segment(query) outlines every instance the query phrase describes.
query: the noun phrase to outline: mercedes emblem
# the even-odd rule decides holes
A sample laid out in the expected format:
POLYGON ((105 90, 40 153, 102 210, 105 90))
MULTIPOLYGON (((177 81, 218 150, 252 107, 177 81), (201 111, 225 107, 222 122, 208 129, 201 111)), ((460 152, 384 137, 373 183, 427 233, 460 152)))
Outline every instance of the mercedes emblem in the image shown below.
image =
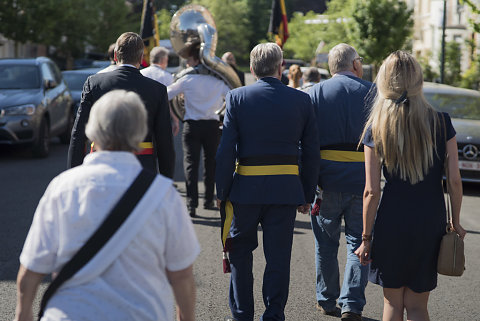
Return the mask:
POLYGON ((475 145, 469 144, 465 146, 462 151, 465 158, 469 160, 474 160, 477 156, 479 152, 478 148, 475 145))

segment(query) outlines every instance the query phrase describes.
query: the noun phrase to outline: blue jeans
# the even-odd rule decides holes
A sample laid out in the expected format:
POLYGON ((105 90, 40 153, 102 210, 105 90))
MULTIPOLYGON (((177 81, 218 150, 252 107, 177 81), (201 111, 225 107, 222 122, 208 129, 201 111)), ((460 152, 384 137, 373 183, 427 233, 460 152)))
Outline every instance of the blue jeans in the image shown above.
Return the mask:
POLYGON ((334 311, 337 299, 342 312, 350 312, 361 314, 366 301, 364 292, 368 279, 368 266, 362 266, 354 252, 361 245, 363 228, 362 217, 362 195, 346 193, 324 191, 319 216, 311 216, 312 227, 315 237, 316 263, 316 296, 318 304, 328 311, 334 311), (347 260, 342 288, 340 292, 339 269, 337 256, 341 231, 341 221, 343 215, 345 223, 345 235, 347 243, 347 260))

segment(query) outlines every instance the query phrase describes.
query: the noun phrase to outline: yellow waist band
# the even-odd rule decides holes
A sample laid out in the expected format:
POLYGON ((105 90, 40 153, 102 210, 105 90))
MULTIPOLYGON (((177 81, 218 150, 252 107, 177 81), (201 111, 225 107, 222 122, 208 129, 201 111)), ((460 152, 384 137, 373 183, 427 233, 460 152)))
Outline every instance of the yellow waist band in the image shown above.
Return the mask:
POLYGON ((344 162, 363 162, 365 161, 364 156, 364 152, 354 151, 329 150, 321 150, 320 153, 321 159, 333 161, 344 162))
POLYGON ((275 175, 299 175, 298 165, 272 165, 250 166, 243 166, 237 164, 235 172, 240 175, 249 176, 254 176, 275 175))
POLYGON ((153 148, 153 143, 151 142, 143 142, 139 144, 139 147, 142 148, 153 148))
MULTIPOLYGON (((139 147, 142 148, 153 148, 153 143, 151 142, 143 142, 139 144, 139 147)), ((94 142, 91 143, 91 147, 93 150, 94 146, 94 142)))

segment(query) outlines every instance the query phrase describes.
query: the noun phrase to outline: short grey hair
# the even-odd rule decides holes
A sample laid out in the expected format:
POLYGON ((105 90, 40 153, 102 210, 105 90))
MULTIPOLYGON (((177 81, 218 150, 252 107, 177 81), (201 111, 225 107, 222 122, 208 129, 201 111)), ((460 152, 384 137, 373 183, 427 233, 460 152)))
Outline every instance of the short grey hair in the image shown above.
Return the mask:
POLYGON ((283 53, 281 49, 277 44, 273 43, 262 43, 254 47, 250 54, 250 66, 254 73, 258 78, 264 77, 271 76, 275 75, 277 71, 283 60, 283 53))
POLYGON ((91 109, 85 132, 88 138, 103 150, 124 151, 135 151, 140 149, 139 145, 144 139, 147 133, 147 114, 146 109, 139 95, 133 92, 128 92, 124 90, 113 90, 104 95, 94 103, 91 109))
POLYGON ((168 58, 169 51, 167 48, 159 46, 155 47, 150 51, 150 63, 160 63, 166 58, 168 58))
POLYGON ((344 43, 340 43, 331 49, 328 55, 328 63, 331 75, 344 71, 348 71, 353 69, 353 61, 358 55, 357 51, 353 47, 349 45, 344 43))

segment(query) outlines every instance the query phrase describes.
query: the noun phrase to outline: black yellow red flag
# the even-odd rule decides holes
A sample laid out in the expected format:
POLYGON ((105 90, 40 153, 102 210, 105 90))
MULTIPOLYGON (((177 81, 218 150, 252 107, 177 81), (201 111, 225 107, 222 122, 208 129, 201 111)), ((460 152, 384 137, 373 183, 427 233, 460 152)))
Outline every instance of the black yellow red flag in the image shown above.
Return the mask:
MULTIPOLYGON (((159 37, 158 26, 155 11, 153 4, 153 0, 144 0, 143 4, 142 17, 141 25, 140 34, 144 42, 145 47, 144 54, 144 60, 147 66, 149 63, 149 53, 152 48, 159 45, 159 37)), ((144 64, 142 61, 142 65, 144 64)))
POLYGON ((284 0, 272 0, 272 10, 270 19, 270 23, 269 27, 268 32, 274 35, 277 44, 282 48, 289 36, 287 23, 287 16, 286 11, 285 4, 284 0))

